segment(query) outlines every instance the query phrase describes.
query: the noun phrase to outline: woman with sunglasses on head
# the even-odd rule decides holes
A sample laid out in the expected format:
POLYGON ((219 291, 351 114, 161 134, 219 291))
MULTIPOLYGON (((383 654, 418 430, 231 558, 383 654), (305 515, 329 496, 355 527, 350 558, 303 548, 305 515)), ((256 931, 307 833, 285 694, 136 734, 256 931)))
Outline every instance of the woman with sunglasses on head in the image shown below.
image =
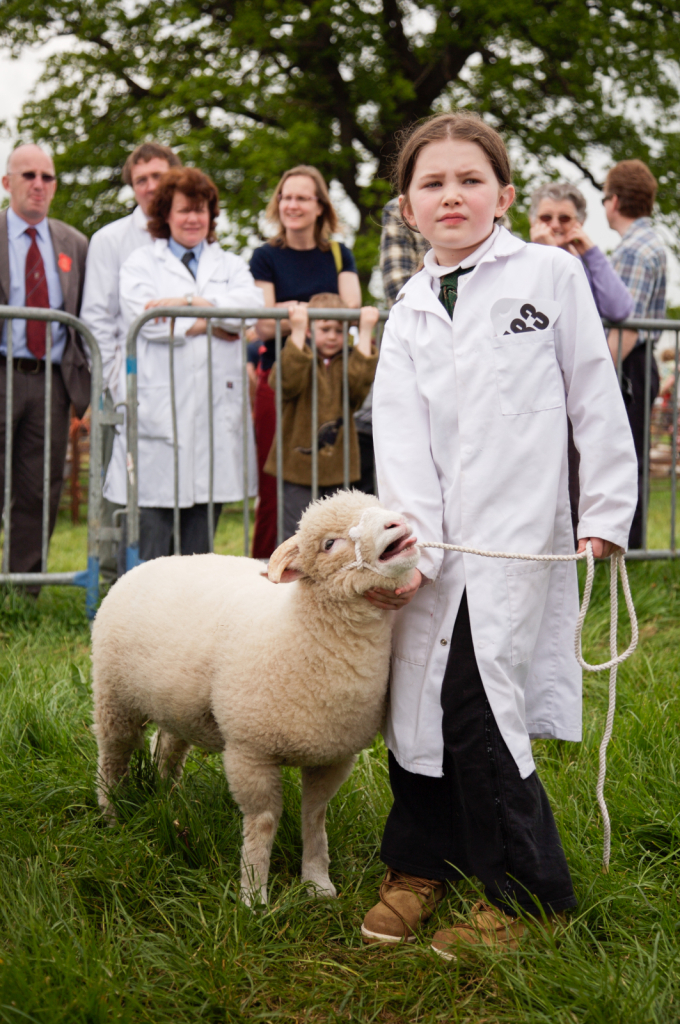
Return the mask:
POLYGON ((562 247, 582 261, 600 317, 616 322, 627 319, 633 311, 634 301, 623 282, 604 254, 585 233, 583 226, 586 216, 586 200, 577 187, 567 182, 563 183, 548 183, 538 188, 532 195, 529 215, 531 224, 530 237, 533 243, 562 247))
MULTIPOLYGON (((306 304, 313 295, 324 293, 339 294, 345 308, 360 308, 361 290, 355 262, 351 251, 341 243, 331 242, 330 235, 338 231, 339 223, 324 178, 314 166, 298 165, 283 174, 265 211, 266 219, 277 228, 277 233, 254 252, 250 262, 250 269, 257 285, 262 289, 266 307, 287 307, 298 302, 306 304)), ((274 440, 275 428, 275 396, 267 381, 275 360, 275 320, 258 320, 256 331, 261 341, 257 371, 257 387, 254 406, 254 414, 259 476, 259 497, 253 543, 253 558, 268 558, 276 546, 276 479, 264 472, 264 465, 274 440)), ((290 322, 286 318, 281 322, 282 340, 291 333, 290 322)))

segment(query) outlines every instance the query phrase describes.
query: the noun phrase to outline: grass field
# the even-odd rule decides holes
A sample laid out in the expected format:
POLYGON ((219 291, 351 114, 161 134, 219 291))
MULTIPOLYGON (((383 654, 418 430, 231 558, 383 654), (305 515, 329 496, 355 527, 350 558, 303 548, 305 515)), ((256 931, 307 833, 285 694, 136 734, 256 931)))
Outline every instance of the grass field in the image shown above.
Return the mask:
MULTIPOLYGON (((418 945, 402 949, 367 949, 360 943, 359 924, 374 900, 383 869, 378 859, 379 839, 390 801, 384 747, 377 741, 330 806, 331 875, 340 893, 337 901, 314 901, 297 883, 300 860, 298 777, 286 771, 284 814, 274 848, 270 905, 267 913, 250 913, 237 900, 240 822, 217 757, 192 754, 183 785, 172 789, 158 782, 146 759, 136 761, 119 828, 104 827, 94 799, 96 746, 90 730, 89 635, 82 592, 46 588, 36 604, 10 593, 0 603, 0 731, 0 1022, 46 1024, 248 1022, 341 1022, 493 1024, 669 1024, 680 1019, 680 877, 679 766, 680 565, 632 564, 629 573, 641 622, 642 647, 620 672, 619 708, 610 752, 607 794, 613 821, 612 871, 605 876, 600 869, 601 827, 594 796, 598 746, 606 705, 606 677, 589 676, 585 684, 585 743, 536 742, 538 768, 553 802, 580 903, 560 941, 531 940, 519 952, 498 956, 491 951, 459 964, 447 964, 430 953, 427 939, 436 926, 464 913, 476 896, 470 883, 455 887, 418 945)), ((586 630, 590 660, 604 660, 608 616, 606 572, 600 566, 586 630)), ((60 522, 52 547, 51 568, 81 567, 79 532, 60 522)), ((239 517, 220 526, 219 549, 240 544, 239 517)))

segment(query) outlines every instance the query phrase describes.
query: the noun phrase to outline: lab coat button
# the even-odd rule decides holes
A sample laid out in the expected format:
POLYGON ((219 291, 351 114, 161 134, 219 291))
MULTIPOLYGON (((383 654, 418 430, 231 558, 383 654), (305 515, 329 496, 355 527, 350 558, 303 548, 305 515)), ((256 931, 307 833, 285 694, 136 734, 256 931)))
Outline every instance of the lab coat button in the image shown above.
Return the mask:
POLYGON ((448 643, 447 639, 443 638, 440 640, 440 644, 445 647, 448 643))

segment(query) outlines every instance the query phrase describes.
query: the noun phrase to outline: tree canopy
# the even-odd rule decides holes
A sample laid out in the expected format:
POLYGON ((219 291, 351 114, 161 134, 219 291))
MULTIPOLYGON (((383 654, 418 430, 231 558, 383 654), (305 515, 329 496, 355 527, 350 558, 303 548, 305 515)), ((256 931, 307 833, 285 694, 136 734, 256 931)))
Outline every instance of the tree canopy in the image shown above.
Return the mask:
POLYGON ((125 212, 119 199, 121 167, 127 154, 140 142, 152 137, 175 147, 185 161, 203 167, 217 182, 234 232, 242 240, 257 229, 258 217, 283 169, 299 162, 311 163, 340 184, 359 212, 360 224, 354 249, 364 278, 375 261, 381 208, 391 193, 388 177, 397 132, 428 113, 457 106, 478 110, 505 134, 521 179, 528 157, 546 178, 557 155, 565 158, 597 184, 598 153, 616 160, 638 156, 648 162, 660 180, 659 206, 668 219, 675 216, 680 148, 674 127, 680 98, 680 2, 676 0, 428 0, 4 0, 0 42, 14 50, 59 36, 72 36, 72 47, 49 59, 39 94, 25 105, 19 123, 20 138, 50 144, 62 183, 53 212, 89 232, 125 212))

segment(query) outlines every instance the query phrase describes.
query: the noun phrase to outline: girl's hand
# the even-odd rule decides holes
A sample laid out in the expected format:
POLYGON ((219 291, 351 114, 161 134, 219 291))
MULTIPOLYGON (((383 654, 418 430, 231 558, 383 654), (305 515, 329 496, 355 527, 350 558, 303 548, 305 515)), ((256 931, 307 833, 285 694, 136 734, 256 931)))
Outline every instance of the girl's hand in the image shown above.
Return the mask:
POLYGON ((619 550, 616 545, 609 541, 603 539, 591 537, 592 538, 581 538, 578 543, 577 553, 581 553, 585 551, 588 540, 592 543, 593 554, 595 558, 604 558, 608 557, 614 552, 619 550))
POLYGON ((406 606, 412 599, 420 587, 423 577, 419 570, 415 569, 412 577, 408 584, 399 588, 395 591, 389 591, 383 588, 374 588, 366 592, 364 596, 372 605, 385 610, 398 610, 406 606))

